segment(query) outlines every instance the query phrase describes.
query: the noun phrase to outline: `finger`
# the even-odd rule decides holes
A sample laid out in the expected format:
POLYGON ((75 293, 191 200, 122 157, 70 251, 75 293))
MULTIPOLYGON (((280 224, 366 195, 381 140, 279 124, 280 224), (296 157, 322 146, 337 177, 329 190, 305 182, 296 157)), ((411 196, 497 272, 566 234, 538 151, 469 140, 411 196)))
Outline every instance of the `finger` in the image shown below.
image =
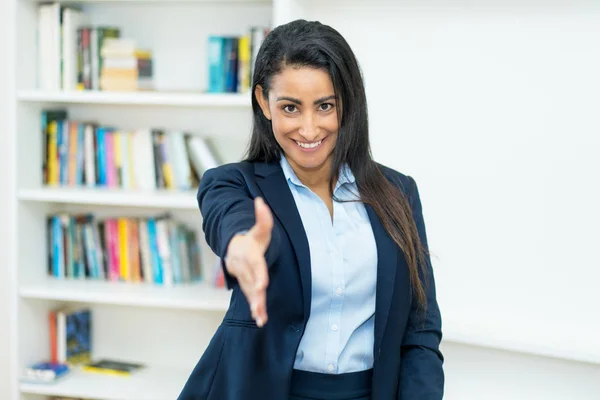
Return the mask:
POLYGON ((267 268, 263 256, 256 252, 253 256, 249 256, 248 259, 244 260, 243 264, 240 268, 240 278, 238 281, 250 307, 252 318, 256 320, 259 315, 263 315, 263 312, 257 312, 258 309, 264 309, 264 305, 260 303, 265 301, 260 297, 260 291, 265 292, 257 284, 257 272, 267 268))
POLYGON ((272 228, 273 228, 273 218, 270 210, 262 198, 258 197, 254 201, 255 207, 255 217, 256 221, 253 227, 250 232, 257 240, 262 243, 266 249, 270 241, 272 228))
POLYGON ((253 315, 253 319, 257 317, 257 309, 261 309, 261 305, 265 300, 260 296, 265 297, 264 291, 265 292, 268 282, 268 272, 266 262, 263 255, 257 252, 250 263, 251 273, 253 281, 252 282, 252 287, 248 289, 251 293, 249 303, 253 315))
POLYGON ((260 305, 260 296, 259 291, 256 290, 254 285, 248 284, 244 282, 239 284, 246 298, 248 304, 250 308, 252 319, 256 320, 258 316, 258 312, 257 311, 260 305))
POLYGON ((266 290, 256 290, 254 298, 254 310, 253 317, 255 320, 258 327, 262 327, 267 322, 266 301, 266 290))
POLYGON ((263 290, 267 287, 269 282, 268 269, 264 256, 261 255, 259 259, 254 263, 252 272, 254 279, 254 283, 256 290, 263 290))
POLYGON ((267 266, 263 256, 254 264, 253 274, 254 278, 254 292, 251 305, 252 315, 259 327, 263 326, 267 319, 266 304, 266 288, 267 288, 269 279, 267 266))

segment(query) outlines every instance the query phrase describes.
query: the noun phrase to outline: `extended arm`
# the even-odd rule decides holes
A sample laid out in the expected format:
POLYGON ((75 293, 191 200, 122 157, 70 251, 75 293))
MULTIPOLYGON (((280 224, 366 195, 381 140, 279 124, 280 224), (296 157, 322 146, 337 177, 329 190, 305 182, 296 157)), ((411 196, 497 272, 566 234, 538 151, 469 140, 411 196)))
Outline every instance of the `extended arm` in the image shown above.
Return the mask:
MULTIPOLYGON (((248 189, 241 171, 231 166, 225 166, 206 171, 202 177, 197 197, 200 210, 203 217, 202 225, 207 243, 215 253, 223 260, 225 259, 229 243, 236 234, 249 231, 255 225, 255 207, 254 200, 248 189)), ((271 233, 270 243, 265 254, 266 266, 271 266, 276 259, 279 246, 279 227, 275 224, 271 233)), ((228 273, 223 261, 223 266, 227 287, 231 289, 237 284, 237 280, 228 273)))

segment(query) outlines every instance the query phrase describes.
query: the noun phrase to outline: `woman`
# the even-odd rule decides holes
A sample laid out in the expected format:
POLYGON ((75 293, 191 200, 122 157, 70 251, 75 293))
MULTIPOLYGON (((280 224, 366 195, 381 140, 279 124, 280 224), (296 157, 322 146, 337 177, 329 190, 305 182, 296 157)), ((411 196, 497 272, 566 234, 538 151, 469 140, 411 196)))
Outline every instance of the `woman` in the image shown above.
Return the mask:
POLYGON ((179 400, 272 400, 305 399, 442 400, 444 383, 443 358, 439 350, 441 326, 418 191, 414 179, 375 163, 370 156, 366 98, 358 63, 348 44, 337 31, 321 23, 299 20, 277 27, 267 36, 257 56, 253 80, 254 126, 247 160, 206 171, 197 194, 206 240, 216 254, 221 257, 228 287, 233 289, 231 303, 223 321, 179 396, 179 400))

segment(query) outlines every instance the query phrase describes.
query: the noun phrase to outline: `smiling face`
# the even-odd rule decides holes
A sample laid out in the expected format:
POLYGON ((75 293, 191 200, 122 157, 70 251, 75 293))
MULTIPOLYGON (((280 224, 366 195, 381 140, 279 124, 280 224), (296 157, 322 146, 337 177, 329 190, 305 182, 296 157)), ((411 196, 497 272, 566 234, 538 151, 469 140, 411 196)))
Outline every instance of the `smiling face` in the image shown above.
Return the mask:
POLYGON ((272 123, 272 129, 276 140, 283 150, 288 161, 296 173, 301 172, 305 174, 322 173, 329 174, 331 161, 338 134, 338 118, 336 101, 333 85, 328 73, 324 70, 307 67, 285 67, 281 72, 272 78, 267 100, 263 97, 262 89, 259 85, 254 92, 264 114, 272 123))

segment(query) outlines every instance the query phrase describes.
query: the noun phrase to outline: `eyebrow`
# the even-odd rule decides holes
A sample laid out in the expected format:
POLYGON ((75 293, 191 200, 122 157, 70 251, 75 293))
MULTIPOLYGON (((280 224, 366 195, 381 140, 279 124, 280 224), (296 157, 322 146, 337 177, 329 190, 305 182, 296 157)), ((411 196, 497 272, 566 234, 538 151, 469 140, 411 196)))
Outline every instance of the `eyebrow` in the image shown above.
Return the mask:
MULTIPOLYGON (((278 97, 276 101, 284 101, 282 100, 288 101, 301 105, 302 103, 300 100, 295 98, 286 96, 281 96, 283 97, 278 97)), ((317 105, 329 100, 335 99, 336 97, 335 95, 332 95, 324 97, 318 99, 313 102, 314 105, 317 105)))

